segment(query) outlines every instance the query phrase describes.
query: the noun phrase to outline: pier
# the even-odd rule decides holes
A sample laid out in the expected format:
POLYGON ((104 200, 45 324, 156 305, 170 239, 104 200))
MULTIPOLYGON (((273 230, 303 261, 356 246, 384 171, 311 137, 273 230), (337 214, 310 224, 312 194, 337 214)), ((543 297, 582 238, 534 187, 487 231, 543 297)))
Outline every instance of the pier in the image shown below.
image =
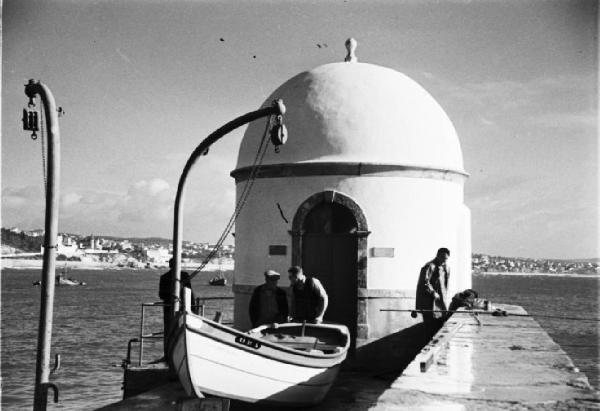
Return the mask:
MULTIPOLYGON (((316 411, 335 410, 344 411, 405 409, 418 410, 442 409, 446 410, 565 409, 600 409, 598 392, 591 388, 585 375, 578 370, 565 352, 550 337, 532 317, 520 306, 497 304, 497 308, 507 311, 505 316, 454 314, 404 370, 391 370, 388 364, 381 364, 381 372, 360 372, 347 370, 342 372, 323 403, 309 409, 316 411)), ((139 409, 150 410, 214 409, 227 410, 263 410, 270 409, 263 406, 211 398, 202 400, 187 398, 178 382, 169 377, 167 369, 163 367, 162 376, 164 382, 118 403, 100 409, 104 411, 139 409)), ((149 378, 157 385, 157 366, 133 369, 139 382, 149 378)), ((134 389, 144 391, 143 382, 134 389)))

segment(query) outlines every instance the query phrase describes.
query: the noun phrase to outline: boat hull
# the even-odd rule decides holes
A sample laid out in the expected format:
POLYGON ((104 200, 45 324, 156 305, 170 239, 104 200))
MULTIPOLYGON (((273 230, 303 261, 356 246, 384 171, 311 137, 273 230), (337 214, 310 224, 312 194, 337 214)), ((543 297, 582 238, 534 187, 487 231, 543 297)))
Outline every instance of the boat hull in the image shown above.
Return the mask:
POLYGON ((61 279, 56 279, 55 284, 59 286, 76 286, 85 285, 84 283, 75 281, 74 280, 59 278, 61 279))
POLYGON ((206 393, 253 403, 258 402, 273 404, 300 406, 312 405, 322 401, 337 376, 340 366, 346 355, 348 344, 339 347, 331 353, 326 354, 319 350, 299 351, 285 347, 218 324, 189 312, 178 316, 178 327, 171 340, 170 349, 170 360, 187 394, 201 396, 206 393))

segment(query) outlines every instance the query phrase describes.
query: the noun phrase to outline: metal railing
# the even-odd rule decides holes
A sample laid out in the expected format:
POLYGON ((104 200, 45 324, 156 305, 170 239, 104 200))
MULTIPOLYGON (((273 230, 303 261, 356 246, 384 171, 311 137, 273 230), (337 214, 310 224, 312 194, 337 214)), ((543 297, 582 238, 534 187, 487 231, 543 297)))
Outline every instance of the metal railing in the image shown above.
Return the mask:
MULTIPOLYGON (((128 341, 127 355, 123 365, 125 367, 131 364, 131 355, 134 343, 139 343, 139 348, 137 365, 140 366, 143 364, 144 348, 144 343, 149 340, 164 340, 164 331, 145 333, 146 313, 146 307, 169 307, 172 305, 161 302, 154 302, 152 303, 141 303, 141 314, 138 337, 133 338, 128 341)), ((192 309, 196 308, 199 315, 205 317, 208 313, 206 301, 222 301, 233 300, 233 297, 200 297, 195 299, 192 309)), ((226 325, 234 324, 232 320, 222 321, 222 311, 216 310, 214 312, 216 320, 226 325)))

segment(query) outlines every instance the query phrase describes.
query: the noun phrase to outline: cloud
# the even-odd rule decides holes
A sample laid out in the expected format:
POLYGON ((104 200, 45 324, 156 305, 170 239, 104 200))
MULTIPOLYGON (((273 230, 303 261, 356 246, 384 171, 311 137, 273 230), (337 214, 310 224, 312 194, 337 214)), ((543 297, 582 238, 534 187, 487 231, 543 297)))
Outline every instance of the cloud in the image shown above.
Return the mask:
POLYGON ((493 126, 497 124, 495 122, 488 119, 484 117, 480 117, 480 120, 483 125, 488 126, 493 126))
POLYGON ((120 212, 118 217, 119 221, 125 221, 131 223, 140 223, 155 224, 166 221, 172 215, 172 205, 174 197, 169 185, 165 180, 159 179, 154 179, 149 181, 143 180, 137 182, 130 187, 126 196, 121 204, 119 204, 120 212))
POLYGON ((7 187, 2 190, 2 224, 4 227, 15 226, 27 229, 38 228, 43 227, 45 205, 43 188, 39 186, 26 186, 17 188, 13 187, 7 187))
POLYGON ((503 255, 522 255, 532 257, 583 257, 597 255, 598 202, 593 190, 583 191, 580 183, 574 181, 566 185, 557 177, 544 179, 528 177, 521 180, 516 176, 489 181, 487 185, 475 191, 467 203, 472 212, 473 239, 474 249, 479 251, 492 250, 503 255))
POLYGON ((39 201, 39 200, 43 193, 43 187, 27 186, 18 188, 12 187, 8 187, 2 190, 2 199, 3 203, 8 203, 16 205, 20 205, 32 201, 39 201))
POLYGON ((132 62, 128 56, 123 53, 120 49, 121 48, 116 48, 115 51, 123 60, 129 64, 132 64, 132 62))
POLYGON ((529 119, 529 124, 535 126, 557 128, 576 129, 580 128, 589 129, 597 129, 598 125, 598 113, 588 109, 576 112, 565 112, 543 113, 529 119))
POLYGON ((73 193, 68 193, 62 196, 61 201, 61 207, 64 208, 68 208, 79 203, 82 199, 83 198, 80 194, 72 192, 73 193))
POLYGON ((598 125, 596 97, 597 79, 590 75, 562 75, 539 77, 523 81, 506 80, 500 81, 470 82, 459 85, 437 76, 431 77, 421 73, 427 80, 427 85, 441 104, 449 113, 451 118, 466 127, 473 122, 473 113, 477 113, 476 118, 485 125, 502 125, 506 128, 516 128, 521 129, 525 127, 546 128, 582 128, 589 132, 595 132, 598 125))
MULTIPOLYGON (((128 236, 141 235, 169 235, 171 225, 174 193, 169 184, 164 180, 156 178, 149 180, 144 180, 133 183, 126 192, 113 192, 89 190, 69 191, 61 196, 59 211, 59 231, 64 231, 82 234, 93 233, 128 236)), ((39 188, 29 186, 21 188, 8 187, 2 190, 2 202, 3 226, 15 226, 26 229, 41 228, 44 224, 44 196, 39 188)))
MULTIPOLYGON (((158 236, 170 238, 172 234, 175 188, 162 178, 152 178, 133 182, 124 190, 115 190, 71 189, 66 187, 60 199, 59 216, 59 231, 80 234, 110 235, 127 237, 138 236, 158 236)), ((216 241, 232 213, 235 205, 235 186, 230 176, 222 172, 216 174, 213 169, 218 168, 219 158, 217 157, 205 163, 191 174, 186 189, 184 208, 184 235, 186 239, 201 241, 216 241)), ((44 215, 45 201, 42 187, 29 186, 25 187, 7 187, 2 190, 2 226, 7 227, 15 226, 24 229, 35 229, 44 227, 44 215)))

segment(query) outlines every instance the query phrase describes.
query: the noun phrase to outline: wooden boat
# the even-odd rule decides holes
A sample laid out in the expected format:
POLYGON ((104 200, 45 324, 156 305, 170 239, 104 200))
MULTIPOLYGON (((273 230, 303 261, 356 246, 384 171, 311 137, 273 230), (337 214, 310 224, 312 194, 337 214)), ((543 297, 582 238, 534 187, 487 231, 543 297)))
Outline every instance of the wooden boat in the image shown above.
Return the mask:
POLYGON ((191 396, 209 394, 254 403, 259 402, 272 405, 301 406, 313 405, 323 400, 335 379, 350 346, 350 333, 344 325, 288 323, 275 326, 263 326, 245 333, 192 313, 188 309, 177 314, 176 326, 169 339, 169 360, 187 394, 191 396))

